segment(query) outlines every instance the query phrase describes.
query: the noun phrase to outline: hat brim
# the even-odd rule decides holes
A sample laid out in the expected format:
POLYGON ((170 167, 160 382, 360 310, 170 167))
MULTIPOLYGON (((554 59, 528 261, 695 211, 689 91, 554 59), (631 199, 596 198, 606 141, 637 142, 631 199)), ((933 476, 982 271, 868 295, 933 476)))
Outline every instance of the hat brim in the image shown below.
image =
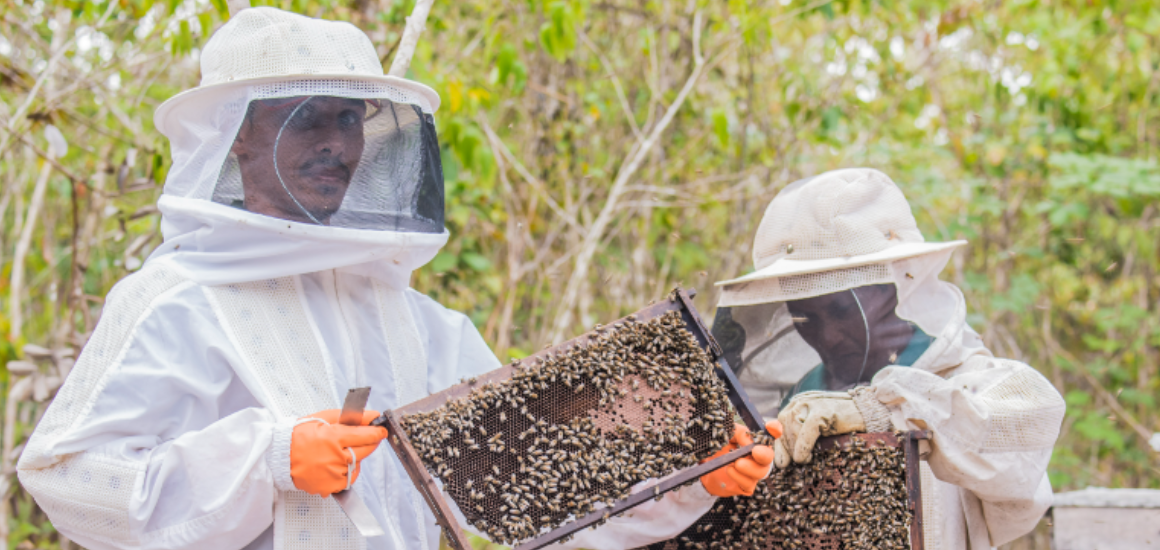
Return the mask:
POLYGON ((207 94, 219 93, 242 87, 271 83, 304 80, 339 80, 387 84, 418 93, 428 100, 432 113, 438 110, 441 101, 437 92, 429 86, 403 78, 387 75, 378 76, 372 75, 356 75, 348 74, 283 75, 230 81, 189 89, 174 96, 165 101, 155 110, 154 125, 163 135, 171 136, 168 130, 172 128, 172 121, 182 109, 207 94))
POLYGON ((903 243, 878 252, 864 255, 816 260, 792 260, 783 258, 764 268, 739 278, 716 282, 714 286, 723 286, 769 279, 826 272, 905 259, 939 252, 956 248, 968 244, 964 239, 942 243, 903 243))

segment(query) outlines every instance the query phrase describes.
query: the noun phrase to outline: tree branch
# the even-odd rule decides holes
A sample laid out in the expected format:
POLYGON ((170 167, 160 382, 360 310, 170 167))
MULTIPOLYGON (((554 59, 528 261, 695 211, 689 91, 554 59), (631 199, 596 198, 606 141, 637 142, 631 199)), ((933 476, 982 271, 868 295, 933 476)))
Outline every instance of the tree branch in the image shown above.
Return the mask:
POLYGON ((660 138, 684 103, 703 73, 705 62, 700 49, 701 11, 694 13, 694 30, 693 46, 694 66, 684 85, 663 116, 650 131, 646 139, 638 142, 621 168, 610 190, 609 195, 598 216, 585 233, 575 265, 564 291, 548 341, 554 343, 561 339, 571 320, 572 310, 576 305, 580 290, 587 277, 593 257, 617 209, 617 205, 627 185, 660 138))
POLYGON ((417 0, 411 16, 407 17, 405 29, 397 52, 388 72, 389 76, 405 77, 415 52, 418 41, 423 31, 434 0, 417 0))
MULTIPOLYGON (((533 189, 537 193, 544 199, 546 204, 566 223, 575 230, 581 233, 585 231, 573 215, 568 212, 552 198, 545 187, 511 152, 486 121, 482 113, 477 116, 477 120, 487 137, 490 145, 497 155, 501 155, 511 163, 513 168, 520 174, 533 189)), ((504 169, 501 164, 500 169, 504 169)))
POLYGON ((581 40, 597 57, 610 79, 619 100, 622 109, 637 139, 641 140, 643 136, 642 132, 638 125, 629 102, 619 79, 613 69, 610 61, 598 50, 596 46, 582 29, 577 29, 577 35, 581 40))

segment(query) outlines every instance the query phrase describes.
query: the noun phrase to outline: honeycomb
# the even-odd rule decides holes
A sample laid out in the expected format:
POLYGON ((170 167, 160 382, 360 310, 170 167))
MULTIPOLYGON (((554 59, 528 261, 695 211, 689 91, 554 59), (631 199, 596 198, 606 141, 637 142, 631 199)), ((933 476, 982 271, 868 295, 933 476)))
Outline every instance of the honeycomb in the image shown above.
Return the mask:
MULTIPOLYGON (((758 550, 791 549, 836 550, 871 549, 908 549, 911 518, 907 491, 905 454, 901 447, 867 445, 862 438, 852 437, 849 446, 814 450, 812 462, 774 471, 757 489, 753 497, 722 498, 699 520, 675 538, 649 546, 648 550, 758 550)), ((773 440, 763 433, 754 442, 769 445, 773 440)))
POLYGON ((734 417, 727 388, 714 372, 714 362, 686 326, 679 312, 672 311, 641 322, 633 316, 530 359, 515 363, 511 378, 474 387, 466 397, 451 401, 431 411, 402 416, 401 423, 428 471, 442 482, 444 491, 459 507, 467 521, 493 541, 507 545, 529 540, 628 496, 636 484, 694 466, 724 446, 732 435, 734 417))

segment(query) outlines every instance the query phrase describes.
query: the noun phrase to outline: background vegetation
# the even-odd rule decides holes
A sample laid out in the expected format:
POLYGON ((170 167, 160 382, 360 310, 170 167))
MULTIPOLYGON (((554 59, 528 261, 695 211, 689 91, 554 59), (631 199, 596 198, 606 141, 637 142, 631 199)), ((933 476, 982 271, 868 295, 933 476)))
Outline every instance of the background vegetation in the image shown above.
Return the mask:
MULTIPOLYGON (((1049 472, 1057 491, 1088 486, 1160 487, 1159 448, 1160 348, 1160 211, 1160 12, 1151 1, 1079 0, 581 0, 437 0, 409 74, 438 90, 444 103, 437 117, 444 149, 451 244, 414 278, 414 287, 471 316, 502 359, 521 355, 645 304, 677 284, 701 290, 696 304, 710 315, 717 297, 711 283, 748 270, 752 233, 768 201, 788 182, 829 169, 861 165, 884 169, 904 188, 928 240, 970 239, 943 275, 966 291, 973 325, 997 354, 1024 360, 1042 371, 1066 397, 1069 409, 1049 472)), ((167 143, 152 126, 152 111, 163 99, 198 83, 197 51, 228 14, 223 0, 0 0, 0 363, 4 404, 0 486, 0 534, 11 548, 58 548, 63 543, 13 476, 14 459, 99 317, 103 297, 113 283, 138 267, 160 240, 155 202, 169 164, 167 143)), ((273 3, 311 15, 352 21, 369 32, 388 65, 413 0, 298 0, 273 3)))

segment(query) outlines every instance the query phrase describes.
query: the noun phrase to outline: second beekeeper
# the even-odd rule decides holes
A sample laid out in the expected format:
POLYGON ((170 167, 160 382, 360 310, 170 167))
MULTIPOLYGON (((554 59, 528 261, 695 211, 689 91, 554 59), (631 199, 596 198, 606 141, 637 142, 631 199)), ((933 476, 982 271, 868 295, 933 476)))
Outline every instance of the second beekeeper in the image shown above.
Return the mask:
MULTIPOLYGON (((106 300, 102 318, 69 377, 23 451, 18 468, 20 481, 47 513, 56 529, 89 549, 437 549, 440 535, 431 513, 392 452, 379 446, 387 431, 371 426, 337 425, 341 397, 352 387, 371 386, 370 408, 390 410, 500 366, 469 320, 408 287, 412 271, 427 263, 450 238, 444 227, 444 185, 433 116, 440 99, 428 86, 386 75, 370 39, 352 25, 304 17, 272 8, 243 9, 213 35, 201 55, 202 85, 171 98, 156 111, 155 124, 171 140, 173 161, 159 204, 164 240, 140 270, 117 284, 106 300), (365 539, 329 496, 352 486, 386 534, 365 539)), ((639 546, 676 534, 712 505, 713 498, 698 484, 574 538, 572 547, 615 548, 639 546)))
POLYGON ((885 174, 868 168, 832 171, 788 185, 772 200, 759 226, 753 247, 754 273, 724 282, 713 331, 741 382, 764 415, 779 418, 785 433, 774 445, 778 468, 810 461, 817 437, 856 432, 928 430, 930 451, 921 467, 924 530, 926 549, 984 549, 1004 544, 1032 530, 1051 503, 1052 491, 1045 471, 1066 409, 1060 394, 1041 374, 1022 362, 994 357, 966 321, 967 307, 961 290, 938 277, 954 250, 966 242, 925 242, 901 190, 885 174))

